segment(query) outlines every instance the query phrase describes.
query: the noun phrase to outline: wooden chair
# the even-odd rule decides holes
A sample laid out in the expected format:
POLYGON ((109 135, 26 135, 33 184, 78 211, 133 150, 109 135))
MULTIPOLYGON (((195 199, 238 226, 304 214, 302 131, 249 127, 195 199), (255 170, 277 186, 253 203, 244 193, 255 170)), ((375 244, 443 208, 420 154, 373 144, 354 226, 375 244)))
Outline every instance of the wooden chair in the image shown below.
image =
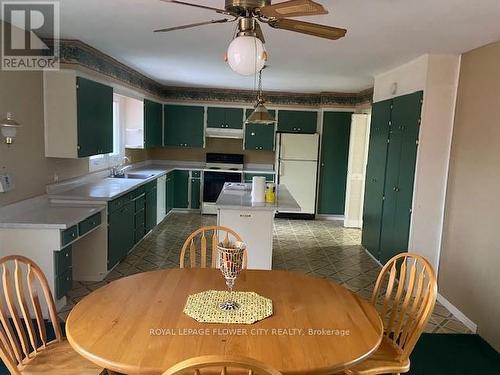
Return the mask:
POLYGON ((28 374, 33 375, 51 374, 66 375, 93 375, 102 373, 103 369, 86 360, 74 351, 64 337, 59 323, 52 295, 45 276, 39 267, 30 259, 20 256, 8 256, 0 259, 0 264, 2 272, 2 288, 0 292, 0 357, 12 375, 28 374), (48 341, 42 306, 48 306, 48 313, 55 335, 55 339, 48 341))
MULTIPOLYGON (((217 250, 217 245, 219 242, 221 232, 225 233, 223 242, 226 243, 230 241, 242 241, 241 236, 233 230, 229 228, 221 226, 207 226, 198 229, 187 238, 182 248, 180 256, 180 268, 185 268, 186 254, 189 249, 189 264, 191 268, 197 267, 197 237, 200 236, 199 242, 200 246, 200 268, 207 268, 207 252, 210 251, 211 257, 211 267, 216 268, 217 250), (209 250, 207 247, 207 237, 211 237, 209 242, 211 247, 209 250), (207 236, 210 231, 212 234, 207 236)), ((244 253, 243 268, 246 268, 247 262, 247 248, 244 253)))
POLYGON ((261 362, 250 358, 238 356, 229 356, 207 355, 188 359, 177 364, 164 372, 163 375, 202 375, 206 373, 200 370, 207 369, 207 374, 213 374, 218 373, 222 375, 243 374, 242 370, 249 375, 282 375, 280 372, 261 362))
POLYGON ((391 258, 382 269, 376 282, 371 301, 373 305, 377 307, 384 323, 384 335, 380 347, 369 358, 345 372, 350 375, 396 374, 408 372, 410 368, 410 362, 409 357, 413 349, 425 327, 432 313, 435 304, 437 293, 437 283, 435 274, 431 264, 424 257, 411 253, 403 253, 391 258))

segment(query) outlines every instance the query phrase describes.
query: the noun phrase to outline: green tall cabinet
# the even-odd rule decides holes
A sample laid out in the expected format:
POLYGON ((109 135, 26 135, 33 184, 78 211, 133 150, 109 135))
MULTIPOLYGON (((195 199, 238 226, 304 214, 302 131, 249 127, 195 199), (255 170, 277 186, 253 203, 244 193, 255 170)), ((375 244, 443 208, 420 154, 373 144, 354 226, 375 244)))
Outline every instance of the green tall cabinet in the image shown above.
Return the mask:
POLYGON ((352 117, 352 112, 325 112, 323 120, 320 173, 319 185, 318 214, 335 215, 343 215, 345 208, 347 174, 350 134, 350 129, 352 117))
POLYGON ((421 115, 423 92, 418 92, 402 96, 383 102, 375 103, 373 107, 365 193, 362 241, 364 247, 377 259, 382 263, 386 262, 393 256, 408 249, 408 243, 412 208, 413 190, 421 115))

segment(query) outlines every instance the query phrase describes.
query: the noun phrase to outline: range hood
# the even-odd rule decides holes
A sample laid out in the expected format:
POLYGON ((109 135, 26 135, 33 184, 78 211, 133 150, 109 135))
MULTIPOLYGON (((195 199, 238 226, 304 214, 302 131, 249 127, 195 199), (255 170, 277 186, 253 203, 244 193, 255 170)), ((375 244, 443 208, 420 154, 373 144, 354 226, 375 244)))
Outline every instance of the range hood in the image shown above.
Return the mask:
POLYGON ((206 137, 217 138, 226 138, 239 139, 243 139, 243 129, 220 128, 211 128, 207 127, 205 133, 206 137))

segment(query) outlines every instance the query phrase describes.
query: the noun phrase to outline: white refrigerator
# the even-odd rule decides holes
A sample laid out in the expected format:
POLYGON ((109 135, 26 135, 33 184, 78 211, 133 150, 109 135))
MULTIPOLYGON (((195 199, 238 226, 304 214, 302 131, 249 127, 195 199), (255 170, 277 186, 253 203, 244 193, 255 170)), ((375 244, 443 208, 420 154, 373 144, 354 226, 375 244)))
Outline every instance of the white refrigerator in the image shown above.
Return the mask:
MULTIPOLYGON (((285 185, 300 206, 301 210, 300 214, 309 215, 314 215, 316 206, 317 179, 318 165, 319 141, 319 134, 307 134, 277 133, 276 146, 277 147, 276 158, 277 183, 285 185)), ((278 213, 287 213, 281 211, 278 213)))

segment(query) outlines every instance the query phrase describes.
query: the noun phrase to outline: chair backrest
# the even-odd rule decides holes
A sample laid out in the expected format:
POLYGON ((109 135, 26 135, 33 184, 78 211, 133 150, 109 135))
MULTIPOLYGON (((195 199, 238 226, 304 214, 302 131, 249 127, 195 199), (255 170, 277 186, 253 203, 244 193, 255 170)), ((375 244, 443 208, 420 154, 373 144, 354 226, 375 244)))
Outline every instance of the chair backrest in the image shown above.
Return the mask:
POLYGON ((411 253, 401 253, 388 261, 382 269, 376 282, 372 297, 372 304, 377 307, 384 324, 384 335, 400 349, 400 359, 407 359, 424 329, 432 313, 435 304, 437 293, 437 283, 435 273, 430 263, 424 257, 411 253))
POLYGON ((2 287, 0 291, 0 357, 12 374, 19 374, 24 364, 36 355, 40 351, 45 349, 48 344, 61 341, 63 336, 59 325, 54 302, 47 280, 41 269, 30 259, 20 256, 8 256, 0 259, 0 271, 2 275, 1 281, 2 287), (54 328, 55 340, 48 341, 42 306, 48 306, 48 315, 54 328), (40 290, 42 295, 38 296, 40 290))
MULTIPOLYGON (((229 228, 221 226, 205 226, 192 233, 186 240, 182 248, 180 256, 180 268, 185 268, 186 264, 186 258, 189 257, 189 266, 192 268, 197 267, 197 246, 199 243, 200 260, 198 265, 202 268, 207 268, 208 261, 206 255, 211 254, 210 265, 212 268, 216 268, 217 250, 217 246, 219 242, 242 241, 241 237, 233 230, 229 228)), ((247 260, 247 248, 244 253, 243 268, 246 268, 247 260)))
POLYGON ((229 356, 207 355, 188 359, 177 364, 164 372, 163 375, 204 375, 203 369, 207 369, 208 373, 213 374, 215 370, 220 371, 220 375, 231 375, 231 371, 239 371, 236 373, 241 374, 241 370, 246 370, 249 375, 282 375, 281 373, 268 365, 259 361, 250 358, 238 356, 229 356))

